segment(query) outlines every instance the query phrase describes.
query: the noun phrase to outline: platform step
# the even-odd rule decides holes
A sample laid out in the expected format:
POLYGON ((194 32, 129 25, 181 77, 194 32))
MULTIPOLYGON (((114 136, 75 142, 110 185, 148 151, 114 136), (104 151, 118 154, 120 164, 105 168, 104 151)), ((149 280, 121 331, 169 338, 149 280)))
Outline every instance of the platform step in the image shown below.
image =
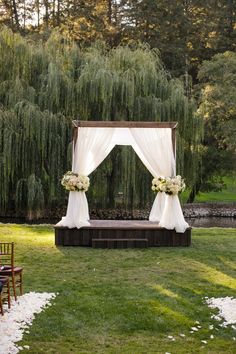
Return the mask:
POLYGON ((92 239, 92 247, 95 248, 112 248, 110 249, 118 248, 122 249, 123 248, 147 248, 148 246, 148 239, 142 238, 144 239, 139 238, 135 239, 133 238, 127 239, 107 239, 101 238, 99 239, 92 239))

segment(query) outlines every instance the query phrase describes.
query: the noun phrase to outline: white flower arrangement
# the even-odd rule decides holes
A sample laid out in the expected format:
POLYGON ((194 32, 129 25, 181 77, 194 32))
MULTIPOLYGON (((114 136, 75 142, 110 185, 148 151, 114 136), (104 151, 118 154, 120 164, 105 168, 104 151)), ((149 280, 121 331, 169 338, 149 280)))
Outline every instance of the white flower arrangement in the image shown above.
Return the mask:
POLYGON ((169 195, 178 195, 178 193, 180 193, 185 190, 185 186, 186 188, 184 181, 180 175, 178 175, 174 177, 165 177, 167 178, 161 177, 157 177, 152 180, 152 190, 157 193, 159 192, 163 192, 169 195))
POLYGON ((88 189, 90 185, 90 178, 84 175, 80 175, 71 171, 67 171, 69 172, 66 172, 61 181, 62 186, 67 190, 70 191, 82 191, 86 192, 88 189))

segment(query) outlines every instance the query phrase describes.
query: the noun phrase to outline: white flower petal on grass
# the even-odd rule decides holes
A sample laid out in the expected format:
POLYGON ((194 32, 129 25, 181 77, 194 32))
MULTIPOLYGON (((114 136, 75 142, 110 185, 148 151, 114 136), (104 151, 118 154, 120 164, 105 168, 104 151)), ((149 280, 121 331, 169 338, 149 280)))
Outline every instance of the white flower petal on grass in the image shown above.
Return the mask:
POLYGON ((221 321, 221 317, 216 315, 212 315, 211 318, 217 320, 217 321, 221 321))
POLYGON ((200 324, 200 322, 199 321, 195 321, 196 324, 200 324))
POLYGON ((210 335, 210 339, 214 339, 214 335, 210 335))
POLYGON ((183 333, 179 334, 180 337, 185 337, 185 334, 181 334, 183 333))
POLYGON ((190 333, 194 333, 194 331, 190 331, 190 333))
POLYGON ((51 300, 55 298, 56 295, 53 293, 40 293, 30 292, 19 297, 17 301, 12 300, 12 307, 8 310, 6 305, 4 305, 4 316, 2 316, 0 323, 0 344, 1 352, 5 354, 16 354, 23 349, 20 345, 19 347, 14 343, 16 343, 22 340, 25 329, 28 329, 30 325, 32 325, 36 313, 40 313, 51 300))
POLYGON ((219 321, 224 320, 223 325, 224 326, 226 326, 230 324, 236 324, 236 298, 230 297, 226 297, 224 298, 209 298, 206 302, 210 308, 218 308, 219 310, 219 315, 212 315, 211 318, 213 318, 219 321))
POLYGON ((205 340, 201 340, 202 343, 207 344, 207 341, 205 340))
POLYGON ((198 324, 197 328, 200 329, 203 327, 199 325, 198 324))
POLYGON ((194 331, 198 331, 198 328, 194 327, 191 327, 191 330, 194 331))

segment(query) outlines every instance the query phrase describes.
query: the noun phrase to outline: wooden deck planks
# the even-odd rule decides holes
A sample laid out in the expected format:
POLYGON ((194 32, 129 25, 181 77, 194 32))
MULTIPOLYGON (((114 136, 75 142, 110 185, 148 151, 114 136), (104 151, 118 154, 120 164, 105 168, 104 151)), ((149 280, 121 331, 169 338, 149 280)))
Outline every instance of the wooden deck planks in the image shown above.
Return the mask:
POLYGON ((120 248, 135 247, 136 244, 138 248, 143 243, 140 241, 146 239, 148 244, 144 247, 166 247, 191 246, 191 228, 187 229, 184 233, 178 233, 174 230, 169 230, 159 227, 157 223, 152 222, 145 220, 91 220, 90 225, 79 229, 74 228, 70 229, 66 227, 55 227, 55 244, 59 246, 83 246, 92 247, 93 243, 99 244, 99 241, 92 241, 95 240, 105 240, 100 242, 104 245, 109 244, 109 248, 120 248), (114 247, 111 246, 113 241, 114 247), (118 240, 122 240, 122 242, 118 242, 118 240), (109 242, 108 240, 114 240, 109 242))

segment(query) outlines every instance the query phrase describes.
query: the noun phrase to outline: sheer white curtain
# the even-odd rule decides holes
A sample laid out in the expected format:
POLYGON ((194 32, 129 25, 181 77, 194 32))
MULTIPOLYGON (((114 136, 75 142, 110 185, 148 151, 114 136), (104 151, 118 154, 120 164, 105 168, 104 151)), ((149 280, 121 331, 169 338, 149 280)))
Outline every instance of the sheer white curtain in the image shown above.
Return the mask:
MULTIPOLYGON (((78 128, 78 135, 73 154, 72 171, 76 173, 88 176, 92 172, 97 168, 99 164, 103 161, 113 148, 114 146, 112 139, 114 132, 114 128, 80 127, 82 128, 78 128)), ((71 228, 75 227, 78 228, 89 225, 89 213, 87 200, 85 192, 77 192, 71 191, 69 194, 68 206, 66 215, 57 225, 71 228)))
POLYGON ((163 227, 167 229, 174 229, 177 231, 175 232, 183 233, 189 226, 189 225, 184 219, 184 218, 181 206, 179 200, 178 195, 166 195, 166 198, 164 208, 159 224, 159 226, 163 227))
MULTIPOLYGON (((116 144, 127 145, 131 145, 144 164, 154 177, 159 176, 171 176, 175 175, 175 162, 172 145, 171 128, 113 128, 78 127, 78 135, 73 154, 72 171, 76 173, 88 176, 92 172, 94 171, 110 152, 116 144)), ((158 193, 154 201, 152 209, 149 218, 150 221, 158 221, 160 226, 170 229, 176 229, 177 232, 184 232, 188 225, 184 220, 178 196, 169 196, 163 193, 158 193)), ((66 215, 57 225, 71 228, 76 227, 78 228, 89 225, 89 213, 87 200, 85 192, 70 192, 69 197, 67 211, 66 215)))
MULTIPOLYGON (((174 176, 176 168, 172 144, 172 132, 170 128, 162 128, 160 129, 156 128, 152 129, 148 128, 144 129, 134 128, 130 128, 130 130, 135 142, 132 146, 141 160, 154 177, 163 176, 163 177, 174 176)), ((176 229, 177 232, 184 232, 189 225, 185 222, 179 200, 177 195, 173 196, 166 195, 165 193, 158 193, 155 199, 149 216, 149 220, 159 222, 159 225, 168 229, 176 229)))
MULTIPOLYGON (((129 128, 135 141, 133 147, 135 151, 143 163, 154 177, 163 176, 170 176, 174 175, 175 169, 175 161, 172 147, 171 128, 148 128, 144 129, 134 128, 129 128)), ((160 222, 160 221, 164 208, 166 196, 164 193, 158 193, 154 201, 149 217, 150 221, 160 222)))

